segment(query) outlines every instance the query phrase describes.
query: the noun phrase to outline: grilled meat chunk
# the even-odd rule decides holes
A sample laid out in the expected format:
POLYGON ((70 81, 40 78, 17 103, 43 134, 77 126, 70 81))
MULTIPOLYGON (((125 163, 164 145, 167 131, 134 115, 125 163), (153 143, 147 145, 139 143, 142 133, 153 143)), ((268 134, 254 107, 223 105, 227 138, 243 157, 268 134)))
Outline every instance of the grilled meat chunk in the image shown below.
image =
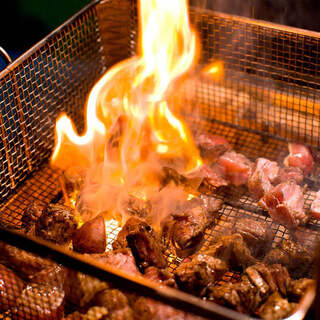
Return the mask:
POLYGON ((64 291, 58 288, 45 285, 33 284, 27 286, 22 292, 18 299, 17 297, 15 306, 12 310, 12 319, 17 320, 59 320, 63 318, 64 310, 64 300, 65 296, 64 291))
POLYGON ((181 257, 184 257, 193 253, 197 250, 202 243, 206 228, 213 224, 216 212, 221 208, 222 200, 206 196, 200 196, 184 203, 176 208, 173 213, 166 218, 162 223, 162 234, 161 236, 164 246, 172 245, 172 248, 177 255, 181 257))
POLYGON ((35 225, 37 221, 41 215, 42 214, 42 210, 38 202, 34 201, 32 201, 25 209, 22 216, 21 220, 22 224, 22 228, 24 228, 26 232, 30 232, 31 229, 34 228, 35 225))
POLYGON ((271 245, 272 241, 274 237, 274 233, 268 223, 263 221, 258 221, 248 218, 243 218, 238 220, 237 220, 233 226, 232 232, 240 234, 247 245, 250 251, 253 256, 259 258, 263 256, 267 252, 271 245))
POLYGON ((290 289, 288 293, 289 297, 294 301, 297 302, 299 302, 309 287, 314 286, 315 286, 315 280, 306 278, 299 278, 301 279, 294 280, 292 281, 290 289))
POLYGON ((103 307, 95 306, 94 307, 90 307, 85 314, 81 313, 78 311, 76 311, 64 318, 64 320, 108 320, 108 312, 107 308, 103 307))
POLYGON ((226 262, 230 268, 235 270, 244 269, 253 264, 256 263, 256 259, 252 256, 249 249, 243 239, 241 235, 237 233, 230 236, 224 236, 220 238, 217 242, 210 246, 206 252, 206 254, 213 257, 218 258, 226 262))
POLYGON ((118 235, 117 238, 113 244, 113 249, 129 247, 131 250, 135 258, 137 263, 140 267, 145 268, 152 265, 157 267, 162 268, 166 267, 166 261, 162 251, 163 249, 157 235, 153 229, 146 221, 141 219, 137 217, 130 217, 127 221, 118 235))
POLYGON ((258 288, 253 284, 251 282, 247 276, 243 275, 240 282, 233 285, 238 294, 242 303, 242 306, 246 309, 249 314, 254 312, 260 304, 261 304, 262 300, 261 294, 258 288))
POLYGON ((206 161, 210 163, 211 163, 217 160, 220 156, 226 152, 231 150, 231 147, 227 140, 224 137, 211 134, 206 132, 207 133, 202 133, 195 136, 195 142, 198 147, 199 148, 201 157, 206 161))
POLYGON ((113 267, 126 273, 133 275, 140 275, 140 273, 136 265, 135 260, 130 249, 128 248, 124 248, 126 249, 118 249, 113 251, 109 251, 102 254, 86 254, 87 257, 94 259, 100 263, 105 264, 111 265, 113 267))
POLYGON ((106 307, 108 314, 104 319, 109 320, 133 320, 134 318, 133 311, 130 306, 128 299, 120 290, 116 289, 106 289, 97 293, 94 297, 90 303, 94 306, 106 307))
POLYGON ((223 168, 216 164, 210 166, 206 164, 203 164, 195 170, 191 172, 186 175, 190 182, 193 181, 193 185, 199 189, 204 191, 209 190, 209 191, 213 188, 218 188, 224 186, 228 186, 229 182, 226 178, 223 168))
POLYGON ((136 216, 143 219, 147 218, 151 210, 151 205, 149 201, 146 201, 142 199, 140 199, 132 195, 129 195, 125 198, 124 198, 120 205, 123 213, 128 215, 129 216, 136 216))
POLYGON ((24 286, 24 282, 11 270, 0 264, 0 312, 4 312, 11 308, 15 306, 16 300, 20 295, 22 291, 24 286))
POLYGON ((34 275, 29 279, 30 283, 35 283, 42 284, 46 283, 46 285, 48 285, 52 287, 56 287, 62 289, 63 289, 66 276, 67 272, 66 268, 60 265, 56 264, 53 265, 42 270, 34 275))
POLYGON ((28 280, 37 273, 46 268, 51 267, 55 264, 51 261, 41 257, 20 249, 13 246, 0 241, 0 263, 1 263, 14 270, 18 273, 20 277, 28 280))
POLYGON ((54 204, 50 204, 46 207, 45 207, 40 217, 37 221, 35 227, 36 235, 46 240, 59 244, 66 244, 71 241, 72 235, 74 231, 77 227, 77 223, 75 219, 71 208, 61 205, 54 204))
POLYGON ((234 151, 228 151, 221 156, 218 160, 217 163, 222 169, 225 177, 229 180, 232 185, 238 186, 246 184, 251 174, 253 165, 251 161, 244 156, 243 154, 237 153, 234 151))
POLYGON ((203 318, 175 309, 170 306, 154 300, 150 298, 140 297, 134 302, 133 308, 135 315, 135 319, 144 320, 166 320, 170 319, 179 320, 204 320, 203 318))
POLYGON ((228 269, 226 262, 218 258, 213 257, 205 253, 199 253, 193 257, 191 261, 183 261, 179 266, 174 272, 175 278, 179 288, 185 291, 190 293, 199 294, 204 288, 220 279, 228 269))
POLYGON ((310 210, 312 217, 316 219, 320 219, 320 191, 318 191, 315 196, 315 198, 312 203, 311 206, 310 210))
POLYGON ((89 303, 98 291, 99 292, 111 286, 108 283, 101 281, 98 279, 77 271, 69 269, 67 271, 66 278, 64 284, 64 288, 66 300, 72 304, 80 308, 87 307, 89 303))
POLYGON ((265 193, 269 192, 272 187, 272 183, 277 177, 279 172, 279 168, 277 163, 264 158, 258 158, 255 162, 253 167, 252 172, 248 180, 248 187, 250 194, 254 199, 258 200, 263 197, 265 193))
POLYGON ((176 287, 176 283, 174 277, 171 272, 170 272, 166 269, 159 269, 155 267, 151 266, 152 267, 149 267, 145 270, 144 277, 148 279, 153 281, 158 282, 167 286, 172 287, 176 287))
POLYGON ((273 184, 275 185, 291 180, 295 181, 297 184, 301 184, 302 183, 304 178, 303 173, 303 172, 300 168, 294 167, 283 167, 285 168, 280 168, 278 176, 274 179, 273 184))
POLYGON ((228 282, 220 285, 212 286, 207 289, 206 292, 209 301, 212 301, 220 305, 222 305, 236 310, 240 312, 244 313, 247 311, 245 307, 243 305, 239 295, 237 291, 237 286, 232 283, 228 282))
POLYGON ((271 217, 276 221, 282 224, 288 228, 294 228, 300 225, 304 225, 308 221, 308 217, 304 210, 304 204, 303 189, 293 181, 288 181, 278 185, 274 187, 268 192, 264 196, 259 202, 259 204, 263 209, 267 210, 271 217))
POLYGON ((306 247, 292 240, 282 240, 278 247, 269 251, 264 260, 265 263, 269 264, 273 264, 275 263, 280 264, 286 267, 292 277, 297 278, 308 275, 312 271, 312 266, 315 260, 315 256, 313 252, 306 247))
POLYGON ((310 152, 310 151, 305 145, 293 143, 289 143, 288 146, 289 151, 289 155, 284 159, 284 165, 288 167, 295 167, 300 168, 303 172, 305 176, 309 174, 313 171, 314 167, 314 161, 310 152))
POLYGON ((253 284, 261 291, 262 297, 266 297, 269 293, 273 292, 278 291, 285 296, 291 287, 291 279, 289 274, 286 268, 278 264, 272 265, 267 265, 260 263, 258 263, 246 269, 245 272, 248 277, 253 284))
POLYGON ((267 320, 279 320, 287 316, 293 311, 294 307, 293 305, 288 302, 288 300, 282 298, 280 294, 276 292, 271 295, 270 295, 268 299, 261 307, 258 311, 258 314, 262 319, 267 320))
POLYGON ((78 229, 73 232, 72 239, 73 249, 78 252, 83 253, 103 253, 106 248, 106 234, 105 223, 104 219, 102 215, 99 215, 93 219, 86 222, 78 229))

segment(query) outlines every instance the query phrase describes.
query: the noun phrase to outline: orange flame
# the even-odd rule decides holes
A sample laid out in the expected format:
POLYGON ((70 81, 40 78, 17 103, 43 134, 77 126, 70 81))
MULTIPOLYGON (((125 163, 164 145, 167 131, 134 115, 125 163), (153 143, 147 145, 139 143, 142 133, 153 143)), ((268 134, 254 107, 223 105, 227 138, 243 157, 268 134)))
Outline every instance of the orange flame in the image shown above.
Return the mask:
MULTIPOLYGON (((86 105, 86 128, 84 134, 78 135, 72 122, 65 114, 60 116, 56 124, 56 144, 51 160, 53 165, 64 169, 76 165, 87 169, 102 163, 116 162, 114 169, 114 176, 118 177, 117 184, 122 184, 126 183, 128 172, 136 170, 138 165, 149 160, 151 154, 156 154, 158 158, 165 157, 169 158, 182 157, 186 159, 185 171, 192 170, 201 164, 199 153, 193 141, 192 136, 184 122, 171 112, 166 97, 174 82, 189 70, 195 64, 197 43, 196 34, 189 26, 187 0, 140 0, 140 22, 139 55, 123 61, 112 67, 95 85, 91 91, 86 105)), ((148 177, 153 175, 147 172, 148 177)))
POLYGON ((224 65, 222 61, 215 61, 213 62, 204 68, 204 73, 214 80, 220 80, 223 78, 224 74, 224 65))

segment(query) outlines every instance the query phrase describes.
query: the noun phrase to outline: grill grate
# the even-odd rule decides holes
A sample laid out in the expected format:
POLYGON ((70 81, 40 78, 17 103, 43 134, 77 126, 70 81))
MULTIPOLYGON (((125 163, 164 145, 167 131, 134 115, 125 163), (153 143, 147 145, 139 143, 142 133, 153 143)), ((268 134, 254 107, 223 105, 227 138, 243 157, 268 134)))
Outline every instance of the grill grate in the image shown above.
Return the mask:
MULTIPOLYGON (((287 153, 287 141, 292 140, 306 143, 316 149, 320 146, 319 96, 320 84, 320 34, 207 11, 191 10, 191 19, 199 33, 202 46, 201 57, 194 76, 187 83, 183 103, 183 115, 193 130, 207 131, 226 137, 235 150, 253 160, 260 156, 281 162, 287 153), (202 65, 217 61, 223 61, 224 75, 221 80, 213 80, 201 74, 202 65)), ((71 116, 79 131, 83 130, 84 106, 90 89, 109 66, 136 53, 137 35, 137 6, 134 0, 105 0, 93 2, 26 53, 0 74, 0 160, 0 225, 20 229, 22 212, 31 201, 38 200, 42 204, 61 201, 62 195, 58 181, 61 172, 50 167, 47 161, 53 148, 55 120, 62 111, 71 116)), ((206 249, 217 235, 225 233, 235 219, 244 216, 268 222, 276 234, 273 245, 290 237, 289 231, 269 218, 249 196, 246 188, 231 188, 211 191, 225 200, 214 227, 207 231, 202 251, 206 249)), ((305 206, 307 211, 320 185, 318 170, 308 183, 305 194, 305 206)), ((312 248, 318 239, 320 223, 312 220, 306 227, 308 238, 306 245, 312 248)), ((168 251, 167 256, 171 272, 180 264, 181 260, 168 251)), ((227 273, 224 281, 238 281, 239 274, 227 273)), ((109 247, 119 230, 115 225, 108 238, 109 247)))

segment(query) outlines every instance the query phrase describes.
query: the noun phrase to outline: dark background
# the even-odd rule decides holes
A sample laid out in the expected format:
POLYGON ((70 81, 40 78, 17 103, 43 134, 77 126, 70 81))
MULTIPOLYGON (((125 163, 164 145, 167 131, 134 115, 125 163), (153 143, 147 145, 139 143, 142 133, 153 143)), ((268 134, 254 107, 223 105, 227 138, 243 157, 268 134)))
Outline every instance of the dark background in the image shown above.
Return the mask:
MULTIPOLYGON (((0 8, 1 17, 0 20, 0 46, 7 50, 13 59, 16 58, 49 33, 84 6, 91 0, 2 0, 0 8)), ((320 31, 320 0, 190 0, 191 4, 228 13, 259 19, 270 21, 316 31, 320 31)), ((4 62, 0 59, 0 70, 5 66, 4 62)))

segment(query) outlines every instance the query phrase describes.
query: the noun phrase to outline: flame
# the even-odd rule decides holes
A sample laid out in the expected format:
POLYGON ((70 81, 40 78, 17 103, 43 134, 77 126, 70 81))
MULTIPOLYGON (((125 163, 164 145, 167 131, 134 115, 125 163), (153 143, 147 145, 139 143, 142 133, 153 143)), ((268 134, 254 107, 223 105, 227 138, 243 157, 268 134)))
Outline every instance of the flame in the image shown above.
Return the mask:
POLYGON ((222 61, 216 61, 214 62, 213 62, 204 68, 203 72, 207 75, 214 80, 220 80, 223 78, 224 74, 224 65, 222 61))
MULTIPOLYGON (((113 168, 112 174, 108 173, 108 178, 112 184, 129 187, 128 181, 141 169, 141 163, 148 164, 144 172, 144 177, 139 176, 139 184, 146 183, 155 184, 155 176, 149 164, 166 159, 184 158, 184 171, 189 171, 198 167, 202 163, 199 152, 194 143, 191 133, 186 125, 178 115, 174 114, 167 98, 174 89, 175 83, 192 68, 196 61, 197 55, 197 36, 190 26, 188 18, 188 8, 186 0, 140 0, 139 7, 140 16, 139 49, 139 54, 115 65, 103 75, 90 92, 86 107, 85 132, 80 135, 69 117, 64 114, 59 117, 56 124, 56 144, 51 160, 52 165, 64 169, 74 166, 82 167, 87 170, 93 167, 113 168)), ((106 174, 101 173, 100 176, 105 178, 106 174)))

